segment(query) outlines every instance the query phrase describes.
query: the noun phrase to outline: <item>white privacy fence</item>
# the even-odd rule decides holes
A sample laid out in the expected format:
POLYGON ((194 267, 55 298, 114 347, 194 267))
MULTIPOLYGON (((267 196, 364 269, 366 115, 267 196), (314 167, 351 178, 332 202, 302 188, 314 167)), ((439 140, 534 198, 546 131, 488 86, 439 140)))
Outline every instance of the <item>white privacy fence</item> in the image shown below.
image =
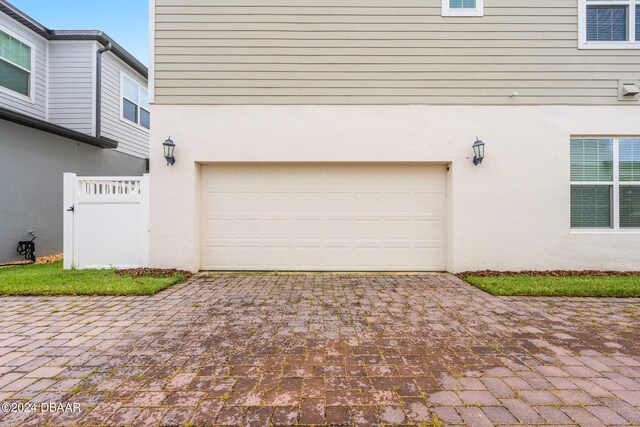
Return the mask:
POLYGON ((64 173, 64 268, 148 267, 149 191, 149 181, 147 173, 141 177, 79 177, 71 173, 64 173))

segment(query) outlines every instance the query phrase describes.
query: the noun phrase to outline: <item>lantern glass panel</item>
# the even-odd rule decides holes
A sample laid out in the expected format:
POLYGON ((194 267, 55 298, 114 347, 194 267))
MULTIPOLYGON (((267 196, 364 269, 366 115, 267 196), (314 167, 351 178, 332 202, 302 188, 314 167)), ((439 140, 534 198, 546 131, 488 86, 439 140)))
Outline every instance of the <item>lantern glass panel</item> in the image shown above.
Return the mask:
POLYGON ((484 143, 480 142, 482 141, 477 141, 477 142, 473 144, 474 153, 477 158, 482 159, 484 156, 484 143))
POLYGON ((164 146, 165 157, 172 157, 174 152, 175 144, 168 140, 169 141, 165 141, 164 146))

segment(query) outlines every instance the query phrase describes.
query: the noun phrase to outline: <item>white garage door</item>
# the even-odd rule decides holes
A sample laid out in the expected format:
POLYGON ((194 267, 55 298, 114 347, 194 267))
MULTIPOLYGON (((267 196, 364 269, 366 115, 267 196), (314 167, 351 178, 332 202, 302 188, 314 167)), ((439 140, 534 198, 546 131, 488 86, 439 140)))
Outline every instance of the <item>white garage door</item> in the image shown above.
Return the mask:
POLYGON ((437 271, 445 269, 445 221, 446 175, 445 166, 362 164, 279 164, 244 164, 210 165, 202 166, 202 186, 203 244, 201 265, 204 270, 320 270, 343 271, 437 271))

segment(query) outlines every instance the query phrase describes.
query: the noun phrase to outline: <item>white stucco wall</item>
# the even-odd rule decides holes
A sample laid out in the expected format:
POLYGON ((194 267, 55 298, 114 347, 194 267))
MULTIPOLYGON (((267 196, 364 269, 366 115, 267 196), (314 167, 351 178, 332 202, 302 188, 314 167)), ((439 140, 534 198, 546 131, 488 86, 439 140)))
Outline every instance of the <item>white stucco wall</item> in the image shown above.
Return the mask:
POLYGON ((570 230, 570 136, 640 136, 639 107, 521 106, 208 106, 153 105, 154 126, 151 135, 151 216, 150 259, 153 266, 199 270, 199 164, 209 162, 449 162, 448 270, 454 272, 483 269, 513 270, 528 269, 599 269, 640 270, 640 231, 579 232, 570 230), (477 136, 486 143, 486 158, 481 166, 473 166, 471 145, 477 136), (177 163, 170 167, 163 161, 162 142, 169 136, 175 141, 177 163))

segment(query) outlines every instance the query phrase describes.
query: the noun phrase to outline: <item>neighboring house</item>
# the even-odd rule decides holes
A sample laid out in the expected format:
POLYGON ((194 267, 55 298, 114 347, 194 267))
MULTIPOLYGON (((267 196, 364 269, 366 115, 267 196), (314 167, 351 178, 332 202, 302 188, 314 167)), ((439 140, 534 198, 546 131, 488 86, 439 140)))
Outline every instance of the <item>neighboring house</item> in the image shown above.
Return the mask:
POLYGON ((29 240, 28 229, 36 233, 36 255, 45 255, 62 252, 63 172, 74 172, 80 175, 140 175, 146 171, 149 146, 149 109, 147 95, 147 68, 101 31, 59 31, 46 28, 4 0, 0 0, 0 150, 0 177, 2 184, 0 191, 0 263, 19 260, 16 248, 19 240, 29 240))
POLYGON ((633 0, 378 0, 226 2, 215 0, 164 0, 151 5, 154 29, 153 140, 159 151, 152 156, 150 263, 194 270, 358 270, 599 269, 640 270, 640 2, 633 0), (175 166, 164 166, 159 143, 170 136, 175 143, 175 166), (484 163, 474 166, 472 145, 478 137, 487 145, 484 163))

